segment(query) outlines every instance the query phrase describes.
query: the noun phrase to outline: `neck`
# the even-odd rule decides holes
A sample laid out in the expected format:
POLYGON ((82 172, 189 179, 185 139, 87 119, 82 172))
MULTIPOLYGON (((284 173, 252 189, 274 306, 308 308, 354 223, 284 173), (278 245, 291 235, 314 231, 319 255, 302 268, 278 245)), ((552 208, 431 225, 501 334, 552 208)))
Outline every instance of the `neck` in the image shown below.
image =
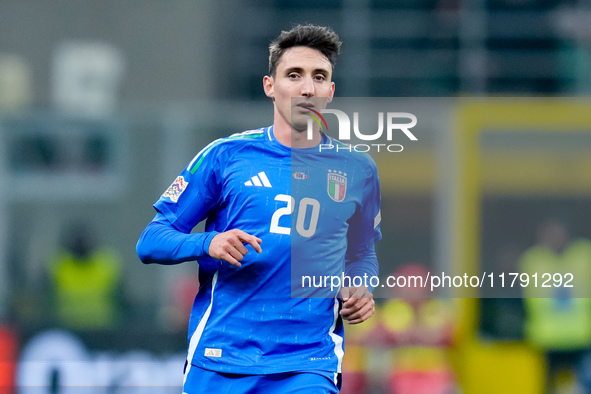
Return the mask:
POLYGON ((319 128, 315 123, 313 126, 313 137, 310 141, 307 137, 307 130, 301 131, 295 130, 284 118, 276 114, 274 120, 273 133, 278 142, 285 146, 293 148, 310 148, 319 145, 322 141, 322 137, 319 128))

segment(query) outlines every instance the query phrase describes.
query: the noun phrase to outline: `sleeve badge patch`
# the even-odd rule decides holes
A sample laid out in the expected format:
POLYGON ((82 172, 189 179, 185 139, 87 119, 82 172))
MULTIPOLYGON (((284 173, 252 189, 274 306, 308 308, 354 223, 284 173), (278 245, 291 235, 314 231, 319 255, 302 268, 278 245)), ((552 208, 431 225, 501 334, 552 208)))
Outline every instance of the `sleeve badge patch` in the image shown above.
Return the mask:
POLYGON ((189 183, 185 181, 183 176, 178 176, 175 180, 171 185, 164 193, 161 197, 166 197, 176 204, 180 196, 185 190, 189 183))

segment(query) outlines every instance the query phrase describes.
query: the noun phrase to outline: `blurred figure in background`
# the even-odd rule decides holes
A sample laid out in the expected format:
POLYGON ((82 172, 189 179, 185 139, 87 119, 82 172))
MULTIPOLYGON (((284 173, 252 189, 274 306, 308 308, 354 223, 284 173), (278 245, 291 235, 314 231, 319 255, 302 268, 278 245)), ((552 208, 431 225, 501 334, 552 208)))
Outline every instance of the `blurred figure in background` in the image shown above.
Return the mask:
POLYGON ((97 246, 95 237, 87 224, 77 224, 66 230, 63 244, 53 258, 49 272, 53 292, 54 312, 57 324, 73 329, 92 330, 113 328, 118 323, 120 302, 119 291, 121 273, 120 260, 116 253, 108 247, 101 247, 97 246))
MULTIPOLYGON (((405 286, 393 288, 395 298, 387 301, 382 310, 381 320, 391 336, 393 364, 389 379, 389 394, 445 394, 454 393, 456 389, 455 376, 450 360, 450 349, 453 341, 454 315, 452 306, 447 300, 431 298, 427 288, 421 287, 408 279, 405 286)), ((401 267, 394 273, 394 277, 420 277, 426 281, 429 270, 422 264, 409 264, 401 267)))
POLYGON ((450 361, 450 353, 453 340, 455 317, 453 306, 446 300, 431 298, 427 289, 415 284, 411 277, 420 277, 426 280, 428 269, 422 264, 406 264, 393 273, 393 277, 404 277, 406 282, 398 281, 399 287, 393 287, 392 298, 376 306, 375 319, 363 325, 346 327, 347 341, 347 353, 343 362, 343 380, 350 389, 347 393, 432 394, 448 394, 456 392, 457 386, 455 374, 450 361))
POLYGON ((371 380, 379 374, 379 370, 370 368, 369 364, 369 360, 373 353, 373 349, 369 349, 369 335, 374 335, 374 330, 377 324, 378 310, 378 306, 376 302, 374 317, 363 324, 354 325, 344 324, 345 336, 347 339, 345 353, 342 364, 342 374, 343 384, 339 394, 360 394, 374 392, 370 390, 371 380))
POLYGON ((13 390, 15 383, 15 379, 17 366, 18 350, 18 342, 16 333, 14 329, 0 320, 0 394, 13 394, 13 390))
POLYGON ((174 280, 168 288, 166 296, 165 306, 163 307, 161 319, 164 327, 168 330, 181 333, 186 332, 190 321, 190 315, 195 297, 199 290, 200 284, 198 274, 185 272, 174 280))
POLYGON ((587 284, 591 267, 591 241, 584 239, 571 240, 568 229, 563 221, 555 218, 547 218, 539 225, 537 231, 537 243, 522 254, 519 263, 520 271, 530 275, 529 286, 524 287, 525 317, 524 331, 526 340, 546 353, 547 369, 547 384, 548 392, 574 392, 576 384, 575 370, 579 367, 582 357, 591 345, 591 300, 587 296, 588 290, 576 286, 570 287, 565 286, 568 279, 565 274, 570 273, 575 278, 574 283, 587 284), (559 286, 554 280, 554 274, 559 274, 563 279, 559 286), (531 277, 537 273, 538 280, 537 286, 532 282, 531 277), (545 274, 551 274, 550 287, 546 281, 545 274))

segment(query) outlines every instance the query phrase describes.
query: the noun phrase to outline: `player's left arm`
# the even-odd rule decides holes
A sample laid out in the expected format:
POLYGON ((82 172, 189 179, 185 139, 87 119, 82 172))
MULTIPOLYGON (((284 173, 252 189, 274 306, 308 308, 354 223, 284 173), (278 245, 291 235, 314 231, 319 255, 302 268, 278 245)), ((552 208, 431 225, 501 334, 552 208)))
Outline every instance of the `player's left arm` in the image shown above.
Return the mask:
POLYGON ((347 323, 352 324, 360 323, 370 318, 375 311, 375 304, 372 293, 377 282, 379 267, 374 244, 381 239, 380 223, 381 219, 380 207, 381 201, 379 180, 375 163, 371 160, 365 186, 363 190, 363 196, 361 206, 351 220, 348 235, 348 245, 345 260, 345 275, 351 279, 353 283, 362 283, 362 286, 342 288, 340 294, 343 304, 340 314, 347 323))

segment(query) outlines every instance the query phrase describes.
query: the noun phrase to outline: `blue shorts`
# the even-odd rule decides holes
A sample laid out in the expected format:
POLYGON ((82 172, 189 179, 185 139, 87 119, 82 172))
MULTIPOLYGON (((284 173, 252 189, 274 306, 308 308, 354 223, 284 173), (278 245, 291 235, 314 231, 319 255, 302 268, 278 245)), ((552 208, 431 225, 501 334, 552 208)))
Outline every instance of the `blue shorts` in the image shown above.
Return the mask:
POLYGON ((258 375, 251 375, 216 372, 189 365, 183 390, 183 394, 217 393, 222 394, 228 393, 235 394, 267 393, 290 394, 337 394, 340 386, 340 375, 331 372, 317 371, 305 371, 258 375))

